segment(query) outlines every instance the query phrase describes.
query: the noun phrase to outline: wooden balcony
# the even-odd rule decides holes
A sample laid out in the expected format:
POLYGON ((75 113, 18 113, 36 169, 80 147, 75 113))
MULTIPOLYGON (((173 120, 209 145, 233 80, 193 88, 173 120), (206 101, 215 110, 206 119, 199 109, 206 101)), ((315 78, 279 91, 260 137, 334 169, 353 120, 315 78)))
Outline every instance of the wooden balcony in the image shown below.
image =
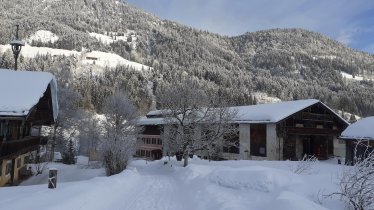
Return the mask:
POLYGON ((153 150, 162 150, 162 141, 160 137, 160 135, 139 135, 138 138, 138 146, 140 149, 153 150))
POLYGON ((335 136, 339 136, 341 133, 341 131, 337 130, 330 129, 324 128, 314 128, 296 127, 286 127, 286 130, 287 134, 306 135, 316 135, 335 136))
POLYGON ((45 145, 47 142, 47 138, 43 137, 33 137, 29 136, 18 140, 0 141, 0 158, 7 158, 20 155, 21 154, 31 151, 36 150, 39 146, 40 145, 45 145))

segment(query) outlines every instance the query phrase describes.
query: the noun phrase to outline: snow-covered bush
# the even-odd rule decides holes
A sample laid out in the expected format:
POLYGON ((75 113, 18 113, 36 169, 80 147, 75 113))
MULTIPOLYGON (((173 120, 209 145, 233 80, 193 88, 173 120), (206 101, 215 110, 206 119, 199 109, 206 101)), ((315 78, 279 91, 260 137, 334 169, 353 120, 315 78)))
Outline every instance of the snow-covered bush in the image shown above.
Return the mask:
POLYGON ((313 155, 309 155, 305 154, 301 160, 299 160, 295 166, 291 168, 292 171, 297 174, 310 173, 313 168, 313 167, 318 160, 318 158, 317 157, 313 155))
POLYGON ((102 146, 103 152, 103 161, 106 171, 107 175, 112 175, 117 174, 126 169, 129 158, 132 156, 135 150, 135 146, 136 140, 135 136, 136 132, 135 127, 136 112, 135 107, 131 104, 126 95, 119 93, 115 93, 114 95, 109 97, 106 102, 104 109, 105 120, 104 127, 106 134, 104 138, 102 146))

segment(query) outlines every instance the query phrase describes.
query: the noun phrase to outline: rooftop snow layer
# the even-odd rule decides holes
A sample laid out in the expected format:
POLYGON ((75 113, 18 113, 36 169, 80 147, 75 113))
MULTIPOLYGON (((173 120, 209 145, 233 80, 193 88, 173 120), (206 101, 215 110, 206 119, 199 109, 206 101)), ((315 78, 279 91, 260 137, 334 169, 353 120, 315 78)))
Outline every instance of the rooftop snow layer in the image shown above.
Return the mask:
POLYGON ((245 106, 231 107, 229 108, 237 111, 237 115, 234 119, 234 121, 242 122, 246 122, 246 121, 255 123, 256 122, 260 123, 267 122, 277 122, 295 113, 315 104, 320 101, 313 99, 306 99, 308 100, 303 100, 289 101, 274 103, 245 106))
POLYGON ((43 95, 47 88, 50 83, 51 85, 52 98, 54 119, 56 119, 58 114, 57 91, 57 85, 54 77, 52 74, 45 72, 19 71, 8 70, 4 69, 0 69, 0 116, 24 116, 28 115, 29 111, 39 102, 39 100, 43 95))
MULTIPOLYGON (((288 101, 275 103, 244 106, 228 107, 236 112, 236 116, 232 121, 239 123, 275 123, 280 121, 295 113, 315 104, 320 103, 333 112, 338 117, 345 122, 347 122, 327 106, 318 100, 314 99, 305 99, 307 100, 302 100, 288 101)), ((154 110, 156 111, 151 111, 146 115, 151 118, 142 118, 139 122, 139 124, 147 125, 154 124, 162 124, 162 114, 165 113, 165 110, 154 110)))
POLYGON ((348 126, 343 132, 340 138, 347 139, 357 139, 370 140, 374 140, 374 116, 370 117, 364 118, 348 126))

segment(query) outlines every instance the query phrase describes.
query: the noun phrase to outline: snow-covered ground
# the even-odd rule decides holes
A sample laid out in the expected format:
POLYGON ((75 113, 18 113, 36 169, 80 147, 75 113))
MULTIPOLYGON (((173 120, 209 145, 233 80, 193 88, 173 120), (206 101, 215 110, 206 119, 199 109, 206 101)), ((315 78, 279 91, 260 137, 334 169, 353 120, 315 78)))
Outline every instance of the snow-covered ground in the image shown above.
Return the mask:
POLYGON ((363 80, 363 77, 362 76, 358 76, 352 77, 354 76, 345 72, 341 72, 341 75, 344 76, 342 77, 350 80, 354 80, 361 81, 363 80))
POLYGON ((35 176, 29 178, 21 183, 20 186, 37 185, 44 184, 45 187, 48 182, 48 168, 54 168, 58 170, 58 183, 72 182, 77 181, 88 180, 97 177, 105 176, 105 171, 103 168, 99 168, 92 163, 88 165, 88 157, 79 156, 77 160, 77 164, 73 165, 68 165, 61 163, 50 163, 46 166, 46 170, 42 174, 35 176))
MULTIPOLYGON (((126 170, 120 174, 109 177, 99 177, 84 181, 59 183, 56 189, 48 189, 46 184, 41 185, 0 188, 0 197, 1 209, 13 210, 24 209, 52 210, 59 209, 87 209, 91 210, 112 209, 131 210, 144 209, 177 210, 181 209, 210 210, 222 209, 247 210, 253 209, 270 210, 276 209, 281 210, 301 210, 344 209, 344 205, 339 199, 323 199, 322 195, 336 191, 337 174, 348 166, 338 165, 336 160, 319 162, 314 167, 308 174, 295 174, 290 170, 298 163, 287 161, 224 161, 218 162, 195 159, 191 160, 190 165, 186 168, 181 167, 181 163, 173 159, 166 164, 167 159, 147 163, 143 160, 134 160, 126 170)), ((63 173, 61 169, 58 173, 63 173)))
POLYGON ((122 41, 128 42, 134 51, 136 49, 137 41, 137 39, 135 31, 131 30, 127 30, 127 33, 122 33, 120 34, 116 32, 107 32, 104 34, 95 33, 93 32, 89 33, 90 36, 95 38, 104 44, 108 45, 115 42, 122 41))
POLYGON ((107 67, 105 66, 111 67, 115 67, 118 65, 130 66, 136 70, 148 70, 149 68, 150 67, 138 63, 127 60, 118 55, 113 53, 109 53, 98 51, 91 51, 93 52, 88 52, 83 54, 84 58, 82 60, 82 64, 94 64, 103 67, 107 67), (92 60, 95 59, 97 60, 92 60))
POLYGON ((52 43, 56 42, 59 38, 58 36, 50 31, 44 30, 38 30, 40 31, 36 31, 33 35, 32 34, 28 40, 29 42, 34 41, 39 41, 45 43, 51 42, 52 43))

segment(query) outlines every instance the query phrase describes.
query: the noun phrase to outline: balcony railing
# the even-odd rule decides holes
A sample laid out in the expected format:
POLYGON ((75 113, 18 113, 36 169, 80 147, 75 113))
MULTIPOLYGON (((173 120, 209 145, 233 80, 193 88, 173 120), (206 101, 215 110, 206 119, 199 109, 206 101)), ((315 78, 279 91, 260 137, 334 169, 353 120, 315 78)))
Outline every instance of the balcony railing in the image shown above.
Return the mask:
POLYGON ((162 138, 161 140, 160 135, 139 135, 138 138, 138 146, 139 148, 150 149, 162 149, 162 138))
POLYGON ((37 149, 39 145, 43 145, 47 143, 47 138, 43 137, 33 137, 29 136, 18 140, 0 141, 0 157, 2 158, 14 156, 27 152, 37 149))

